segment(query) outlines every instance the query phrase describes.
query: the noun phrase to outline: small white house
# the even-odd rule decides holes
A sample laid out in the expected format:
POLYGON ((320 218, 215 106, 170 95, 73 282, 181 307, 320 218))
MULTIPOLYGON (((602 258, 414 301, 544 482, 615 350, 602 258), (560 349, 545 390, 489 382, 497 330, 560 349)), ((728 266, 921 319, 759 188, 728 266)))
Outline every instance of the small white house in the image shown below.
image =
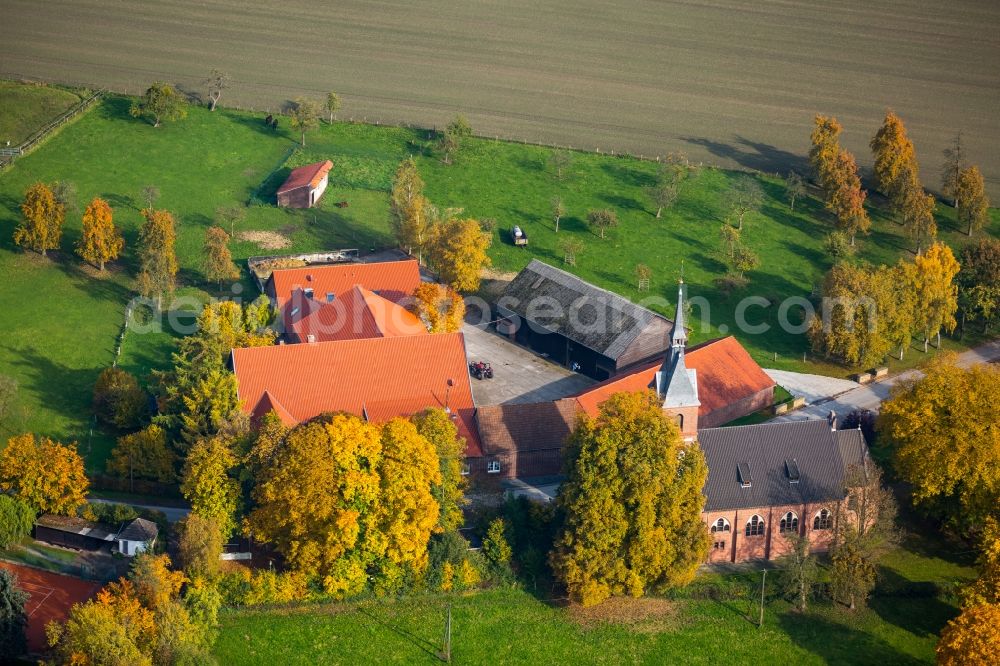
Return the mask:
POLYGON ((119 552, 128 557, 132 557, 152 548, 158 535, 158 527, 154 522, 141 518, 136 518, 121 529, 116 538, 119 552))

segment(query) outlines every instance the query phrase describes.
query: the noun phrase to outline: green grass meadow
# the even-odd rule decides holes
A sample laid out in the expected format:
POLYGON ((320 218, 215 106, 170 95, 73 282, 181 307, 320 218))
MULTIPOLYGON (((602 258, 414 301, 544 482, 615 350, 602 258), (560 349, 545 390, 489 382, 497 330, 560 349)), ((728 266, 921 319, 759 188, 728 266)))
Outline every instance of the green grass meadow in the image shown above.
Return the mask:
POLYGON ((259 664, 311 664, 438 663, 436 653, 441 649, 447 608, 452 607, 452 657, 454 664, 496 664, 721 664, 932 664, 937 636, 944 624, 958 613, 949 590, 976 577, 966 555, 952 553, 943 545, 912 538, 883 562, 878 592, 868 605, 854 612, 828 601, 814 601, 806 613, 799 613, 776 594, 774 571, 768 575, 769 590, 762 629, 757 627, 760 572, 748 569, 727 573, 705 573, 652 616, 626 618, 611 610, 606 621, 581 622, 576 612, 517 589, 494 589, 468 595, 431 595, 291 609, 229 610, 222 615, 222 631, 213 651, 222 663, 259 664))
POLYGON ((11 146, 17 146, 48 122, 53 120, 82 100, 81 95, 71 89, 54 86, 26 84, 0 80, 0 139, 0 146, 5 146, 9 140, 11 146))
MULTIPOLYGON (((416 157, 431 200, 441 206, 462 207, 469 216, 497 219, 491 254, 497 271, 518 271, 534 257, 562 266, 561 240, 572 236, 585 243, 573 271, 585 279, 636 300, 653 298, 650 308, 671 315, 681 264, 691 297, 703 297, 709 306, 705 327, 695 326, 694 342, 733 331, 763 366, 845 376, 849 369, 802 356, 808 346, 804 335, 788 335, 776 326, 779 301, 790 296, 807 297, 831 262, 821 248, 832 221, 812 196, 789 211, 780 179, 759 176, 766 198, 760 213, 747 216, 744 239, 763 259, 745 292, 726 297, 712 283, 724 268, 713 256, 724 217, 721 196, 738 173, 706 168, 685 183, 678 204, 658 219, 644 189, 654 181, 655 162, 577 152, 564 179, 555 178, 545 148, 480 139, 470 140, 453 166, 445 166, 429 149, 426 131, 345 123, 325 124, 308 135, 304 150, 283 121, 277 132, 265 127, 259 114, 191 107, 187 119, 157 127, 128 116, 128 98, 109 97, 0 174, 0 314, 5 325, 5 344, 0 347, 0 372, 15 377, 22 387, 19 402, 0 436, 26 430, 82 444, 92 469, 100 468, 117 433, 90 430, 90 390, 98 372, 112 362, 125 307, 134 290, 134 248, 141 222, 142 188, 154 184, 161 194, 155 206, 171 211, 177 218, 180 310, 191 311, 210 296, 256 296, 242 261, 253 255, 340 248, 379 249, 391 246, 387 191, 397 164, 409 154, 416 157), (78 190, 77 210, 68 213, 60 250, 43 257, 14 248, 12 238, 25 188, 37 181, 71 180, 78 190), (218 206, 245 205, 246 219, 235 232, 271 232, 287 239, 288 245, 278 251, 234 238, 230 246, 245 275, 239 285, 219 292, 204 282, 200 264, 203 238, 218 206), (72 249, 79 237, 82 208, 96 195, 109 200, 126 240, 126 255, 103 275, 82 264, 72 249), (279 209, 268 202, 292 166, 325 157, 335 161, 330 186, 321 206, 307 211, 279 209), (736 328, 736 304, 746 295, 764 296, 771 306, 747 310, 747 321, 772 326, 766 334, 743 334, 736 328), (602 240, 583 223, 588 209, 615 208, 622 223, 602 240), (560 195, 569 209, 557 235, 549 218, 550 200, 560 195), (653 267, 650 292, 638 293, 632 273, 639 262, 653 267), (509 241, 509 229, 516 223, 527 231, 531 246, 517 249, 509 241)), ((141 377, 168 364, 174 334, 163 332, 126 336, 120 363, 141 377)), ((873 234, 859 240, 861 258, 886 264, 908 255, 911 245, 895 223, 876 210, 873 234)), ((952 209, 939 205, 941 238, 959 248, 968 238, 954 227, 952 209)), ((910 366, 927 358, 914 347, 904 362, 910 366)), ((977 340, 969 335, 962 344, 946 338, 944 348, 960 348, 977 340)), ((1000 233, 1000 216, 994 208, 990 233, 1000 233)))

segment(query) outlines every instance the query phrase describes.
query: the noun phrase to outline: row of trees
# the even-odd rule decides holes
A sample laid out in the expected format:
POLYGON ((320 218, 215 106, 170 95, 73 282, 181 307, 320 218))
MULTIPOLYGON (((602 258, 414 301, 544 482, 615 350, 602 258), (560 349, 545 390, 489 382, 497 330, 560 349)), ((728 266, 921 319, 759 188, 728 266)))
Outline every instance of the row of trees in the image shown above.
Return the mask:
POLYGON ((867 365, 879 363, 895 348, 899 349, 900 360, 915 331, 923 337, 925 353, 930 338, 936 336, 940 347, 940 330, 952 331, 955 327, 958 304, 958 289, 955 283, 960 267, 949 247, 942 243, 935 243, 922 255, 916 256, 912 262, 901 260, 893 267, 873 267, 843 262, 837 264, 825 275, 821 288, 823 310, 810 324, 808 332, 814 351, 838 358, 851 365, 867 365))

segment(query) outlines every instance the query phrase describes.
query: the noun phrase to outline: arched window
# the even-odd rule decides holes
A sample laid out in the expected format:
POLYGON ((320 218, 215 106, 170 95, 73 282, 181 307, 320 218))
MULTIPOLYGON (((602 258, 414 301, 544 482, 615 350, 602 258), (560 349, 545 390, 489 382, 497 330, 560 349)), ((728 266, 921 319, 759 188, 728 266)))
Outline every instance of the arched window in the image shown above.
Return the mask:
POLYGON ((826 509, 821 509, 815 516, 813 526, 813 530, 824 530, 831 529, 832 525, 832 514, 826 509))
POLYGON ((792 512, 788 512, 780 519, 779 530, 781 533, 798 532, 798 519, 796 514, 792 512))
POLYGON ((747 536, 761 536, 764 534, 765 524, 764 520, 756 514, 751 517, 751 519, 746 523, 745 534, 747 536))
POLYGON ((684 418, 683 414, 679 414, 677 415, 676 416, 676 422, 678 426, 679 430, 683 432, 684 426, 684 418))
POLYGON ((713 534, 719 532, 731 532, 731 527, 728 521, 724 518, 720 518, 711 526, 710 530, 713 534))

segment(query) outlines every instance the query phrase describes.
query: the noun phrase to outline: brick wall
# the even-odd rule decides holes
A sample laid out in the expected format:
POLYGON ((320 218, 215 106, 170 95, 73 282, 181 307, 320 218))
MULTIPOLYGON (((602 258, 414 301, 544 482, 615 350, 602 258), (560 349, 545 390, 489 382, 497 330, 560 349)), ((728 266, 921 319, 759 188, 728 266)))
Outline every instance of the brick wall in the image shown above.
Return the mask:
POLYGON ((712 546, 708 559, 710 563, 733 562, 743 562, 751 560, 768 560, 778 558, 789 551, 789 543, 780 530, 780 521, 789 511, 794 513, 798 520, 798 533, 809 537, 812 552, 826 552, 830 547, 834 531, 833 524, 839 508, 839 502, 775 506, 703 512, 702 518, 708 530, 721 518, 728 522, 729 530, 717 531, 712 535, 712 546), (755 514, 764 521, 764 533, 759 536, 747 536, 745 531, 747 524, 755 514), (814 530, 814 518, 824 508, 831 513, 831 528, 814 530))
POLYGON ((703 428, 718 427, 736 419, 761 410, 771 406, 774 401, 774 387, 772 386, 732 403, 701 416, 699 427, 703 428))

